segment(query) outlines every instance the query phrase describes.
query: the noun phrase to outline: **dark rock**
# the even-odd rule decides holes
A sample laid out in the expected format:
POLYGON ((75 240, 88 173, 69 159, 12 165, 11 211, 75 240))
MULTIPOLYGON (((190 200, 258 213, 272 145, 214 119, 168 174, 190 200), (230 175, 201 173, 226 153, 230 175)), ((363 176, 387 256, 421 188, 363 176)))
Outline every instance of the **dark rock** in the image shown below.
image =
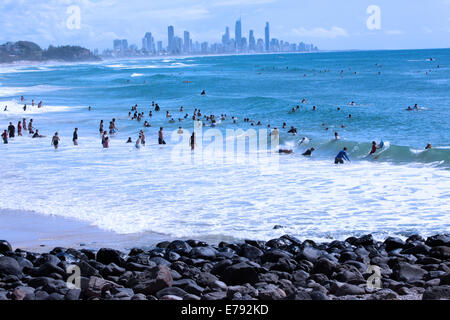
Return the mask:
POLYGON ((166 249, 170 244, 170 242, 168 241, 164 241, 159 243, 155 246, 158 248, 166 249))
POLYGON ((51 293, 48 297, 47 300, 59 301, 64 300, 65 295, 55 292, 51 293))
POLYGON ((259 261, 261 256, 263 256, 264 252, 260 249, 252 245, 247 244, 243 244, 245 245, 242 245, 238 253, 241 256, 243 256, 251 260, 255 261, 259 261))
POLYGON ((132 248, 129 253, 128 256, 134 256, 136 255, 145 253, 145 251, 143 249, 139 248, 132 248))
POLYGON ((122 275, 125 271, 125 268, 122 268, 118 266, 114 263, 111 263, 109 264, 103 268, 102 268, 100 272, 103 277, 112 276, 118 276, 122 275))
POLYGON ((274 270, 286 272, 292 273, 296 268, 297 266, 297 262, 295 260, 286 258, 282 258, 269 269, 274 270))
POLYGON ((407 243, 412 242, 425 242, 425 240, 420 235, 414 234, 416 235, 412 235, 408 237, 406 241, 407 243))
POLYGON ((12 252, 12 248, 10 244, 10 243, 5 240, 0 240, 0 254, 2 254, 4 255, 10 252, 12 252))
POLYGON ((65 295, 65 300, 76 301, 74 300, 79 300, 80 298, 81 293, 81 289, 73 288, 75 289, 70 289, 65 295))
POLYGON ((369 296, 368 300, 397 300, 399 299, 398 294, 391 290, 386 288, 377 291, 369 296))
POLYGON ((450 273, 446 273, 440 277, 440 281, 441 285, 450 285, 450 273))
POLYGON ((288 259, 292 258, 292 254, 289 253, 285 251, 277 249, 272 249, 263 253, 263 254, 261 257, 261 262, 271 262, 275 263, 279 261, 280 259, 284 258, 288 259))
POLYGON ((78 268, 79 266, 81 272, 81 276, 89 277, 92 276, 97 276, 99 275, 99 271, 95 268, 85 261, 81 261, 78 265, 78 268))
POLYGON ((33 270, 32 274, 33 276, 44 277, 53 277, 52 274, 58 274, 64 277, 66 274, 65 270, 49 262, 47 262, 43 264, 38 268, 33 270))
POLYGON ((88 298, 94 297, 99 298, 107 291, 109 291, 114 287, 119 287, 119 285, 118 285, 113 282, 97 277, 90 277, 88 284, 87 282, 87 287, 83 288, 83 284, 82 283, 83 294, 88 298))
POLYGON ((227 297, 227 293, 223 291, 212 291, 214 292, 210 292, 204 295, 203 298, 205 300, 225 300, 227 297))
POLYGON ((148 260, 151 262, 152 262, 157 265, 162 265, 167 266, 167 267, 171 265, 171 262, 170 262, 165 259, 161 257, 153 257, 148 260))
POLYGON ((111 263, 113 263, 121 267, 125 266, 124 254, 117 250, 112 249, 108 248, 102 248, 97 252, 96 259, 97 261, 102 263, 103 264, 107 265, 111 263))
POLYGON ((286 294, 283 290, 272 284, 267 284, 263 286, 258 288, 258 298, 261 300, 280 300, 285 298, 286 294))
POLYGON ((131 300, 139 300, 144 301, 142 300, 147 300, 147 298, 144 294, 140 293, 136 294, 131 297, 131 300))
POLYGON ((80 252, 84 254, 89 260, 95 260, 96 255, 95 254, 92 250, 84 249, 80 250, 80 252))
POLYGON ((205 247, 209 246, 206 242, 195 240, 188 240, 186 241, 191 247, 195 248, 193 247, 205 247))
POLYGON ((168 287, 161 290, 160 290, 156 293, 156 297, 159 299, 164 296, 170 295, 174 295, 183 298, 187 293, 187 292, 180 288, 176 287, 168 287))
POLYGON ((430 251, 430 255, 435 258, 445 260, 449 260, 450 258, 450 246, 434 246, 430 251))
POLYGON ((154 263, 147 265, 145 265, 131 262, 127 262, 125 266, 125 269, 131 271, 142 271, 149 270, 157 265, 154 263))
POLYGON ((191 257, 195 258, 212 260, 215 259, 217 252, 218 251, 212 248, 213 247, 205 246, 196 246, 198 247, 194 247, 190 252, 191 257))
MULTIPOLYGON (((12 294, 13 300, 23 300, 28 296, 33 296, 34 299, 34 293, 35 289, 31 287, 21 286, 23 287, 19 287, 15 288, 12 294)), ((33 300, 32 298, 31 300, 33 300)))
POLYGON ((179 254, 173 251, 168 251, 167 253, 166 251, 165 259, 166 259, 171 262, 174 262, 180 259, 182 257, 179 254))
POLYGON ((35 277, 37 278, 32 278, 28 283, 28 285, 34 288, 42 287, 50 284, 54 282, 54 279, 47 277, 35 277))
POLYGON ((393 279, 394 279, 398 281, 410 282, 418 280, 422 280, 424 276, 427 272, 421 268, 415 265, 410 264, 405 262, 399 262, 398 264, 394 266, 393 271, 393 279))
POLYGON ((349 284, 345 284, 338 286, 338 287, 335 291, 335 295, 338 296, 357 295, 363 295, 365 294, 365 290, 355 285, 349 284))
POLYGON ((167 250, 173 251, 179 254, 183 255, 187 255, 192 249, 192 248, 187 242, 179 240, 176 240, 172 242, 167 246, 167 250))
POLYGON ((5 256, 0 256, 0 275, 19 275, 23 272, 18 262, 13 258, 5 256))
POLYGON ((150 270, 143 271, 143 282, 138 280, 138 284, 135 289, 135 293, 143 293, 147 295, 152 295, 161 290, 168 287, 171 287, 173 283, 173 279, 170 271, 167 266, 162 265, 158 265, 150 270))
POLYGON ((222 279, 226 284, 231 285, 241 284, 248 283, 252 284, 258 282, 258 268, 247 263, 243 262, 227 267, 223 274, 222 279))
POLYGON ((320 258, 326 254, 327 253, 323 251, 312 247, 306 246, 301 251, 295 258, 295 260, 299 262, 302 260, 306 260, 311 262, 314 263, 320 258))
POLYGON ((429 237, 427 239, 425 243, 427 243, 425 244, 432 247, 441 246, 445 246, 449 247, 450 245, 450 235, 448 234, 444 234, 446 235, 437 235, 429 237))
POLYGON ((403 254, 412 254, 416 255, 419 254, 428 255, 431 249, 430 247, 420 242, 410 242, 405 245, 403 250, 400 252, 403 254))
POLYGON ((422 300, 450 300, 450 286, 446 285, 442 285, 444 286, 431 287, 427 288, 423 294, 422 300))
POLYGON ((313 291, 309 293, 311 300, 319 301, 330 300, 326 294, 322 292, 318 291, 313 291))
POLYGON ((285 249, 292 244, 292 243, 293 242, 288 239, 282 238, 278 238, 280 239, 275 239, 269 240, 266 244, 266 246, 271 248, 278 249, 285 249))
POLYGON ((199 272, 194 276, 194 280, 201 286, 206 287, 214 287, 216 282, 220 280, 215 276, 209 273, 203 272, 199 272))
POLYGON ((34 294, 35 296, 35 300, 43 301, 44 300, 48 300, 49 298, 49 294, 46 292, 42 290, 36 290, 34 294))
POLYGON ((384 241, 385 248, 386 246, 386 251, 391 251, 395 249, 403 248, 403 247, 405 244, 405 242, 399 238, 389 237, 384 241))
POLYGON ((365 235, 360 237, 361 238, 351 237, 345 240, 345 242, 347 242, 351 244, 351 245, 360 246, 364 246, 371 245, 375 243, 372 235, 370 233, 369 235, 365 235))
POLYGON ((327 276, 331 276, 331 274, 335 271, 336 267, 336 264, 328 259, 324 258, 320 258, 316 263, 311 271, 311 273, 325 274, 327 276))

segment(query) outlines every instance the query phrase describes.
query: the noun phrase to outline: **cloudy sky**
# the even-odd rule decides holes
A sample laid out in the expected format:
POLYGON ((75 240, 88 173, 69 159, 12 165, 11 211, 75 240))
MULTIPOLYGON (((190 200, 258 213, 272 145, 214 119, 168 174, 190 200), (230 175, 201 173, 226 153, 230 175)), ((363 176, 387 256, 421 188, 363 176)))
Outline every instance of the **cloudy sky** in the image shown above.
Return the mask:
POLYGON ((359 49, 450 48, 450 0, 300 0, 42 0, 0 0, 0 42, 23 40, 33 41, 44 47, 49 45, 76 44, 92 49, 96 48, 103 49, 112 47, 113 39, 124 38, 140 47, 143 35, 148 31, 152 32, 156 40, 162 40, 167 44, 167 25, 173 25, 177 36, 182 36, 184 30, 189 30, 194 41, 219 42, 226 26, 230 27, 233 38, 235 20, 242 16, 243 35, 248 36, 248 30, 253 29, 257 38, 263 38, 265 22, 269 20, 271 27, 271 37, 297 43, 301 41, 317 44, 321 49, 338 50, 359 49), (380 7, 380 29, 368 30, 367 21, 371 15, 366 12, 370 4, 380 7), (78 28, 72 11, 67 9, 74 6, 80 9, 80 24, 78 28))

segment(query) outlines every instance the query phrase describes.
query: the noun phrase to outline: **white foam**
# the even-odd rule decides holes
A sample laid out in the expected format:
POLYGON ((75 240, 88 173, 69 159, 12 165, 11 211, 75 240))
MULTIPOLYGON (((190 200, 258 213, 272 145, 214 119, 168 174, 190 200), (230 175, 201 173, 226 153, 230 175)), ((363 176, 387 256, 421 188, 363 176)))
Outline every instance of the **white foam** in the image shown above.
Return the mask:
POLYGON ((133 77, 139 77, 144 76, 144 74, 136 73, 134 73, 130 76, 133 77))
POLYGON ((5 117, 21 115, 25 116, 26 115, 47 113, 50 112, 61 112, 68 111, 75 108, 79 108, 81 107, 58 106, 48 106, 43 103, 43 107, 39 108, 37 106, 37 102, 35 102, 35 107, 30 104, 26 103, 26 111, 23 110, 25 103, 20 103, 11 99, 10 101, 0 101, 0 117, 5 117), (4 111, 5 106, 7 106, 7 111, 4 111))
MULTIPOLYGON (((34 94, 46 92, 50 92, 55 91, 68 89, 70 88, 48 85, 34 85, 36 86, 22 87, 3 87, 5 86, 0 87, 0 97, 10 97, 19 95, 34 94)), ((26 102, 31 103, 31 99, 30 101, 26 101, 26 102)))

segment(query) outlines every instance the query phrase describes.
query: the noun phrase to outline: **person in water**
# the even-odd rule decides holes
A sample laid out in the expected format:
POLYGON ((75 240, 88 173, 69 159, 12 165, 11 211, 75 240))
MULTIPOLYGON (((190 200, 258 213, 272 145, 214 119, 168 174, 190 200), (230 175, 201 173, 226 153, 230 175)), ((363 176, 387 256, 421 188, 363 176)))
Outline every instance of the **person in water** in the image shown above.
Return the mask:
POLYGON ((132 143, 132 139, 133 138, 129 137, 126 143, 132 143))
POLYGON ((378 146, 374 140, 372 143, 372 145, 371 150, 369 155, 370 155, 374 154, 377 150, 382 148, 381 144, 379 145, 378 146))
POLYGON ((73 133, 73 142, 74 146, 78 146, 78 128, 75 128, 75 129, 73 133))
POLYGON ((32 138, 44 138, 45 136, 39 134, 39 130, 37 129, 35 133, 33 134, 32 138))
POLYGON ((190 145, 192 152, 195 148, 196 143, 195 138, 195 132, 193 132, 190 138, 190 145))
POLYGON ((206 93, 204 89, 201 93, 202 96, 206 95, 206 93))
POLYGON ((160 127, 160 129, 158 133, 158 143, 161 145, 165 144, 164 145, 167 143, 164 141, 163 132, 163 127, 160 127))
POLYGON ((293 152, 293 150, 289 149, 279 149, 279 153, 282 154, 280 153, 287 154, 292 154, 293 152))
POLYGON ((432 145, 428 143, 425 149, 425 150, 432 149, 432 145))
POLYGON ((7 130, 4 130, 4 131, 1 136, 2 136, 3 142, 4 144, 8 144, 8 134, 7 130))
POLYGON ((335 140, 339 140, 340 138, 338 134, 338 132, 335 132, 334 134, 335 140))
POLYGON ((22 123, 23 122, 19 121, 18 120, 17 131, 18 136, 22 136, 22 123))
POLYGON ((177 133, 179 134, 183 134, 183 132, 182 127, 179 127, 177 133))
POLYGON ((10 122, 8 127, 9 137, 10 138, 14 138, 15 136, 15 128, 13 124, 11 123, 13 122, 10 122))
POLYGON ((311 156, 313 151, 315 151, 315 148, 311 148, 307 150, 301 155, 306 156, 311 156))
POLYGON ((52 145, 54 146, 55 150, 58 148, 59 143, 60 139, 58 135, 58 132, 55 132, 55 134, 52 138, 52 145))
POLYGON ((344 160, 349 161, 351 161, 350 160, 347 154, 347 148, 345 147, 341 150, 335 158, 335 164, 343 164, 344 162, 344 160))

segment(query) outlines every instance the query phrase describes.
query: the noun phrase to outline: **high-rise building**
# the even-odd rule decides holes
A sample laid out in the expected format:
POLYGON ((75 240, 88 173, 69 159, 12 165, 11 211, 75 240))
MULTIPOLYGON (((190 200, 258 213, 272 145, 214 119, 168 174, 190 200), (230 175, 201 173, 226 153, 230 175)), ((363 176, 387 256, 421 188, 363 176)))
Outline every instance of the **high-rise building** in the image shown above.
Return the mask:
POLYGON ((172 53, 174 48, 174 28, 173 26, 169 26, 168 29, 168 44, 167 51, 170 53, 172 53))
POLYGON ((270 37, 269 22, 266 22, 265 31, 265 51, 268 52, 270 51, 270 37))
POLYGON ((250 30, 249 33, 249 50, 251 51, 255 51, 256 47, 256 42, 254 37, 254 33, 253 30, 250 30))
POLYGON ((230 38, 229 27, 226 27, 226 29, 225 33, 222 37, 222 44, 224 47, 228 46, 229 42, 230 42, 230 38))
POLYGON ((185 53, 190 53, 191 51, 191 46, 190 33, 188 31, 184 31, 184 48, 183 48, 185 53))
POLYGON ((241 19, 240 19, 236 21, 235 30, 235 37, 236 49, 239 51, 241 49, 242 45, 242 30, 241 19))
POLYGON ((144 37, 142 41, 142 49, 149 52, 153 52, 154 50, 154 39, 151 33, 149 32, 147 32, 144 37))
POLYGON ((160 53, 163 51, 163 45, 162 41, 158 41, 157 44, 157 52, 160 53))

